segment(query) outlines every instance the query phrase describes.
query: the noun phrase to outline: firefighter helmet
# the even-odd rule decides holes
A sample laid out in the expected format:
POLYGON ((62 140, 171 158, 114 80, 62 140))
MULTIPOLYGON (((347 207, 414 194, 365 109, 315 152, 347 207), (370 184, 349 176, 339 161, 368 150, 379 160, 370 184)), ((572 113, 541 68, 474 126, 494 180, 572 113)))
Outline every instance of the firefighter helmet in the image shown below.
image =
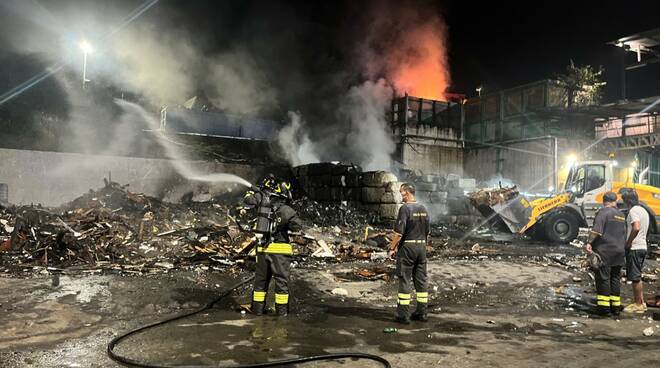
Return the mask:
POLYGON ((277 186, 277 181, 274 175, 270 174, 264 178, 260 186, 262 190, 274 191, 277 186))
POLYGON ((283 180, 278 182, 276 186, 273 190, 273 195, 284 199, 288 201, 292 200, 292 190, 291 192, 292 187, 291 183, 283 180))

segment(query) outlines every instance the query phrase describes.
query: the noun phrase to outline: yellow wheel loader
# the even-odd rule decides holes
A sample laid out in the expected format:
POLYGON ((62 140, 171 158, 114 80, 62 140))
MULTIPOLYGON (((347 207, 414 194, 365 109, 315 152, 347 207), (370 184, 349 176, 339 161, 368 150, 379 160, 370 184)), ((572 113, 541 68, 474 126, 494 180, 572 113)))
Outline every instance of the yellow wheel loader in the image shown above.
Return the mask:
MULTIPOLYGON (((555 243, 567 243, 577 238, 579 227, 592 227, 596 211, 601 207, 604 193, 611 191, 619 194, 629 190, 635 190, 638 194, 641 204, 647 211, 650 217, 649 235, 658 233, 660 218, 660 188, 636 183, 632 179, 633 168, 619 168, 616 161, 608 160, 606 161, 589 161, 576 163, 570 169, 562 192, 556 195, 530 201, 517 191, 516 187, 481 191, 470 193, 469 197, 474 206, 485 216, 491 226, 499 230, 508 230, 514 233, 526 234, 537 240, 543 240, 555 243)), ((624 203, 620 200, 619 207, 625 211, 624 203)))

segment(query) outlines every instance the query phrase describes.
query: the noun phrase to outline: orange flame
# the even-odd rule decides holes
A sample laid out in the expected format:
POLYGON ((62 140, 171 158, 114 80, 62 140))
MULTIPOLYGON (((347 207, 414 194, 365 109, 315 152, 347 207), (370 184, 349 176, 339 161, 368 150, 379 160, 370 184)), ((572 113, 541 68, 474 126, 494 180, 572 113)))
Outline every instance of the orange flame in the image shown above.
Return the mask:
POLYGON ((436 24, 427 24, 406 33, 406 40, 413 41, 397 51, 388 62, 388 75, 398 94, 406 93, 418 97, 440 100, 445 98, 445 93, 450 83, 449 69, 448 69, 444 36, 444 28, 436 24))
POLYGON ((398 95, 408 94, 418 97, 441 100, 446 98, 445 93, 451 82, 447 54, 447 28, 442 17, 423 13, 421 9, 404 2, 389 7, 377 5, 371 14, 369 27, 361 51, 366 59, 366 72, 370 78, 376 78, 383 75, 392 84, 398 95))

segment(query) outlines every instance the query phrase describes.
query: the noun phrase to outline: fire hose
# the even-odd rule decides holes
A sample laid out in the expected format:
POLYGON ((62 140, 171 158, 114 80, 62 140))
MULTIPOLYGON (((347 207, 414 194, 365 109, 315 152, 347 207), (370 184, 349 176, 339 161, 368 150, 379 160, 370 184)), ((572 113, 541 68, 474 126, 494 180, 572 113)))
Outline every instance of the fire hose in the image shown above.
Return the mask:
MULTIPOLYGON (((251 276, 222 291, 218 297, 208 303, 202 308, 147 325, 143 326, 120 335, 112 339, 107 346, 107 353, 111 359, 123 364, 136 367, 155 368, 189 368, 196 367, 201 368, 210 367, 221 368, 220 366, 184 365, 162 365, 141 362, 118 354, 114 351, 115 347, 123 340, 131 336, 150 329, 159 326, 198 314, 212 308, 217 303, 235 290, 252 281, 255 276, 251 276)), ((343 359, 350 358, 371 360, 379 363, 386 368, 391 368, 390 363, 385 359, 379 356, 370 354, 353 352, 343 352, 341 353, 325 354, 295 358, 278 360, 269 362, 230 366, 224 366, 227 368, 244 368, 271 367, 304 363, 315 361, 343 359)), ((237 224, 241 232, 247 232, 243 225, 235 218, 228 211, 227 216, 237 224)), ((253 190, 260 190, 253 186, 253 190)))
MULTIPOLYGON (((147 325, 138 328, 122 334, 112 339, 107 346, 107 353, 111 359, 123 364, 136 367, 153 368, 206 368, 210 367, 221 368, 223 367, 215 365, 211 366, 201 365, 170 365, 146 363, 117 354, 114 349, 122 340, 155 327, 159 326, 201 313, 211 308, 221 300, 237 289, 252 281, 255 276, 251 276, 222 291, 218 297, 196 311, 189 312, 147 325)), ((244 368, 271 367, 297 364, 315 361, 343 359, 350 358, 371 360, 379 363, 386 368, 391 368, 390 363, 382 357, 370 354, 353 352, 344 352, 340 353, 325 354, 258 363, 229 366, 225 366, 225 368, 244 368)))

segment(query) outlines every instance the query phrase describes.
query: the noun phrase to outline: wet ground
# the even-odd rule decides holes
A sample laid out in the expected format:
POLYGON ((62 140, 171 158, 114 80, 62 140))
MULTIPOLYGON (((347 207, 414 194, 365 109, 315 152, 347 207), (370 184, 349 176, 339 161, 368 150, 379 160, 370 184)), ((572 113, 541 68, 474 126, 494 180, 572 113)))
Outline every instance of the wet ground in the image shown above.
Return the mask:
MULTIPOLYGON (((408 326, 398 326, 391 321, 396 301, 396 280, 365 281, 353 272, 372 265, 364 262, 345 263, 299 262, 293 271, 293 313, 286 319, 240 314, 238 305, 249 301, 249 288, 242 288, 207 312, 155 328, 127 339, 116 349, 120 354, 145 362, 169 364, 239 364, 332 352, 353 351, 382 355, 396 367, 442 366, 447 367, 553 367, 652 366, 660 360, 660 322, 652 319, 653 313, 596 320, 585 312, 593 303, 593 282, 588 273, 572 267, 580 250, 570 246, 552 247, 547 245, 481 241, 479 253, 472 251, 472 242, 441 248, 429 263, 432 315, 427 323, 416 322, 408 326), (333 295, 334 288, 345 288, 346 295, 333 295), (383 333, 384 327, 398 327, 397 333, 383 333), (644 336, 642 330, 653 327, 654 336, 644 336)), ((107 342, 118 334, 141 325, 198 308, 217 296, 219 291, 249 275, 207 271, 145 276, 102 275, 79 272, 61 275, 58 286, 47 273, 27 278, 0 277, 0 367, 116 367, 106 354, 107 342)), ((364 361, 338 361, 306 364, 311 367, 378 367, 375 363, 364 361)), ((647 295, 658 294, 657 284, 645 284, 647 295)), ((622 285, 624 303, 630 300, 630 286, 622 285)), ((650 260, 646 268, 653 271, 659 263, 650 260)))

